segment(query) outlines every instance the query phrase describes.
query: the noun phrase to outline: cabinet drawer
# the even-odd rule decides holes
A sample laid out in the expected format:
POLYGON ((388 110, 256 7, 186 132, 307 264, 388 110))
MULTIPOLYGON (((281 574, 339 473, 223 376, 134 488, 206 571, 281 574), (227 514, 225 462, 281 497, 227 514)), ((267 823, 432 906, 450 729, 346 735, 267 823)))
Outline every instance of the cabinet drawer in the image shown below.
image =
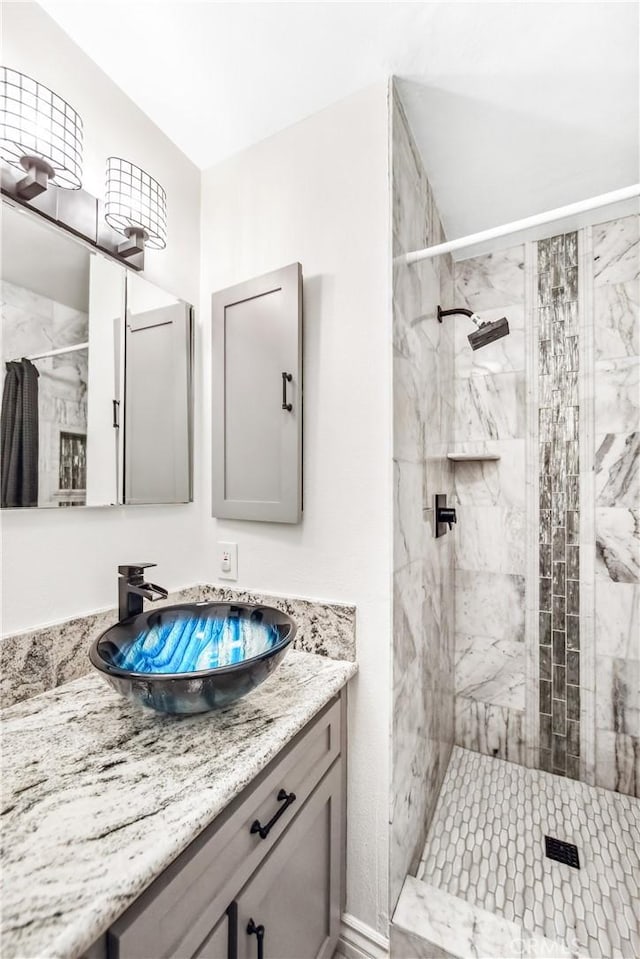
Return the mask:
POLYGON ((304 730, 298 735, 243 794, 194 840, 191 844, 114 924, 109 931, 109 959, 169 959, 191 959, 231 901, 295 817, 310 794, 340 753, 341 743, 341 702, 337 700, 332 703, 304 730), (280 813, 264 838, 250 829, 255 821, 266 827, 280 813), (280 790, 295 794, 295 800, 280 812, 285 803, 277 799, 280 790))

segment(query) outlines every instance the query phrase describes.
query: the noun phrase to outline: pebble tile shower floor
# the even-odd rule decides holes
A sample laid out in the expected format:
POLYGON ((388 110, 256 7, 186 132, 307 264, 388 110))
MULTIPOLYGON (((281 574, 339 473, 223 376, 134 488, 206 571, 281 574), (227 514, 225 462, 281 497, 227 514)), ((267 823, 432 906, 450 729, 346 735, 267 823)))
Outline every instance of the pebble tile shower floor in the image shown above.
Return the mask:
POLYGON ((456 747, 453 752, 416 878, 480 907, 521 923, 527 932, 563 942, 580 956, 635 959, 640 956, 640 800, 456 747), (581 866, 580 870, 545 857, 545 834, 577 845, 581 866))

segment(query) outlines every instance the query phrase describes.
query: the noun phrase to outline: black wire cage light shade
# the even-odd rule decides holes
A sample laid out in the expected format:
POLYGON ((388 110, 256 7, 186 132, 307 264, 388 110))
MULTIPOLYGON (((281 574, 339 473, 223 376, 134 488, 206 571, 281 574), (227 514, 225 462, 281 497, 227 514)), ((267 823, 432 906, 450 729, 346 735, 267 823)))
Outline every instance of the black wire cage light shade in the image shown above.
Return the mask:
POLYGON ((18 71, 2 66, 0 70, 0 156, 9 164, 26 172, 26 176, 16 185, 17 193, 26 199, 31 199, 46 190, 50 181, 65 189, 78 190, 82 187, 83 126, 81 117, 68 103, 45 85, 18 71))
POLYGON ((145 248, 160 250, 166 247, 167 228, 166 221, 166 192, 158 182, 145 171, 131 162, 118 157, 108 157, 107 162, 105 200, 105 219, 112 228, 126 237, 127 241, 119 247, 119 252, 125 256, 143 252, 145 248))

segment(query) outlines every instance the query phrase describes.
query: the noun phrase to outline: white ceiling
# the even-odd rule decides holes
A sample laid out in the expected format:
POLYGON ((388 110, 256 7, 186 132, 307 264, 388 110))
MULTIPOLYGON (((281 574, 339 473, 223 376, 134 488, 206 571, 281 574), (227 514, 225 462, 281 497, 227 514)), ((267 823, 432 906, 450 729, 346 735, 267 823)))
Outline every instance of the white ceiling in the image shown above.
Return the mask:
POLYGON ((455 237, 638 181, 638 4, 634 2, 552 2, 306 3, 127 2, 46 0, 42 5, 65 30, 198 166, 205 168, 243 148, 392 73, 399 76, 409 119, 429 172, 448 237, 455 237))

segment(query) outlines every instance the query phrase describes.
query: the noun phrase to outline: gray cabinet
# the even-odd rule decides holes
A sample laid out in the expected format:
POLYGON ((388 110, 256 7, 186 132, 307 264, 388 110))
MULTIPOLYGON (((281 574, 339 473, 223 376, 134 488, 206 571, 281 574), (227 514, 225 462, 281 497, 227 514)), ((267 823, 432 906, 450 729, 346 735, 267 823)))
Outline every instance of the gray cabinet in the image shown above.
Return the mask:
POLYGON ((264 928, 263 959, 327 959, 333 955, 338 936, 344 889, 344 694, 328 705, 276 758, 248 788, 175 860, 112 926, 106 936, 104 959, 258 959, 258 937, 247 930, 251 919, 264 928), (296 798, 284 805, 281 790, 296 798), (257 822, 265 827, 263 836, 253 825, 257 822))
POLYGON ((236 940, 237 933, 236 929, 237 917, 235 909, 229 911, 220 920, 194 955, 193 959, 228 959, 233 952, 233 944, 236 940))
POLYGON ((342 790, 340 765, 336 764, 317 788, 288 830, 286 840, 277 845, 237 899, 238 937, 238 959, 329 959, 333 954, 339 930, 340 914, 339 901, 331 891, 339 887, 342 832, 340 796, 342 790), (262 939, 262 951, 259 951, 258 933, 262 939))
POLYGON ((128 504, 154 504, 187 502, 191 500, 192 425, 191 420, 191 381, 192 319, 190 306, 136 275, 127 276, 127 297, 125 355, 124 502, 128 504))
POLYGON ((298 262, 281 269, 213 294, 212 301, 212 512, 215 517, 288 523, 299 523, 302 507, 302 270, 298 262))

